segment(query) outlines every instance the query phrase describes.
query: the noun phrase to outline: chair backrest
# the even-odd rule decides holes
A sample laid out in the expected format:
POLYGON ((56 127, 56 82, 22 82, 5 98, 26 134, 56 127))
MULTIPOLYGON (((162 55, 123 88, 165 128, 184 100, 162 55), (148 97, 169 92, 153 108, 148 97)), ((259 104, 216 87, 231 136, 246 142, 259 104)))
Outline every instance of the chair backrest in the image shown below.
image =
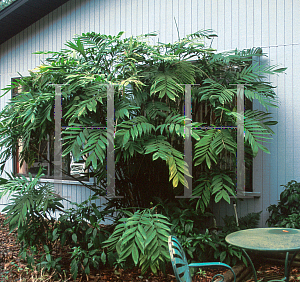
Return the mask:
POLYGON ((169 254, 170 252, 171 261, 175 276, 178 282, 192 282, 192 278, 191 277, 187 260, 183 249, 181 245, 176 237, 171 235, 168 238, 169 254))

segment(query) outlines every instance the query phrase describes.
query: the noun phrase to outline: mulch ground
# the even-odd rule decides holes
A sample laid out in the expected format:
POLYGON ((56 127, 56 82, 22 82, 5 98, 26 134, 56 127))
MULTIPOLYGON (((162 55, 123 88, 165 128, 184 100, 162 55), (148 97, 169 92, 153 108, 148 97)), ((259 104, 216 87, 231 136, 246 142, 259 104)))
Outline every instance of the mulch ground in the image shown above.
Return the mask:
MULTIPOLYGON (((57 250, 57 257, 62 256, 64 264, 60 277, 54 277, 54 275, 50 273, 45 273, 34 270, 30 270, 27 266, 25 262, 18 257, 19 249, 20 247, 16 240, 16 234, 14 233, 9 234, 8 227, 3 225, 4 220, 4 216, 0 214, 0 282, 7 281, 11 282, 14 281, 19 282, 30 281, 35 282, 70 281, 74 281, 69 274, 63 274, 65 273, 69 273, 70 265, 70 256, 67 250, 57 250)), ((82 281, 101 282, 124 282, 128 281, 145 282, 177 282, 171 268, 167 270, 167 274, 163 275, 162 273, 155 277, 151 272, 142 276, 139 269, 134 269, 129 271, 120 269, 104 268, 105 269, 92 270, 89 276, 84 275, 77 278, 76 282, 82 281)), ((273 277, 283 276, 284 270, 283 265, 277 265, 264 263, 260 266, 258 266, 258 278, 262 279, 265 274, 274 279, 273 277)), ((193 282, 206 282, 211 281, 212 277, 218 272, 216 270, 204 269, 200 274, 193 277, 193 282)), ((296 267, 292 269, 290 281, 300 281, 300 267, 296 267)), ((246 282, 253 282, 251 279, 246 282)))
MULTIPOLYGON (((258 282, 259 281, 264 282, 262 281, 278 280, 283 278, 284 276, 284 262, 280 263, 276 263, 272 262, 273 263, 269 263, 265 260, 256 264, 258 282)), ((300 282, 300 268, 299 266, 297 267, 293 267, 290 274, 290 278, 289 281, 296 282, 296 281, 300 282)), ((246 282, 254 282, 254 281, 253 277, 252 279, 246 280, 246 282)))
MULTIPOLYGON (((56 257, 62 257, 63 266, 62 271, 59 277, 54 278, 52 274, 35 271, 28 268, 25 262, 18 257, 20 247, 16 239, 16 233, 9 233, 8 226, 3 224, 5 219, 3 215, 0 214, 0 282, 5 281, 15 281, 17 282, 30 281, 34 282, 39 281, 47 282, 58 281, 74 281, 69 274, 64 275, 64 273, 69 273, 70 267, 70 261, 71 261, 68 248, 60 249, 56 251, 56 257)), ((142 276, 139 269, 124 270, 120 269, 105 268, 96 270, 92 270, 89 276, 84 275, 77 278, 76 282, 82 281, 101 282, 106 282, 110 281, 117 282, 129 281, 144 282, 176 282, 176 280, 170 265, 166 275, 161 273, 156 276, 151 273, 147 273, 142 276)), ((201 271, 201 275, 196 275, 192 281, 206 282, 210 281, 217 271, 214 270, 201 271)))

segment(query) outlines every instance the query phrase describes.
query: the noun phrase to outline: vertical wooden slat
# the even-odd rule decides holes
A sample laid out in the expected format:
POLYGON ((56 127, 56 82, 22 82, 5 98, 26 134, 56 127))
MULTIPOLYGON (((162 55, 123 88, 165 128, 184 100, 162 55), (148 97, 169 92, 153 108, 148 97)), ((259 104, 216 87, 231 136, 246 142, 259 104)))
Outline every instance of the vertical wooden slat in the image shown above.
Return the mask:
POLYGON ((212 2, 210 1, 205 0, 204 3, 204 11, 205 29, 211 29, 212 27, 212 2))
MULTIPOLYGON (((99 31, 101 34, 105 34, 105 27, 106 23, 105 22, 106 18, 105 17, 105 1, 100 1, 99 12, 100 12, 99 21, 100 26, 99 27, 99 31)), ((121 15, 124 16, 126 18, 125 16, 127 15, 121 15)))
POLYGON ((277 20, 276 27, 277 43, 275 44, 282 45, 285 43, 285 2, 287 1, 277 1, 276 10, 276 16, 277 20))
POLYGON ((293 113, 294 109, 293 98, 293 79, 292 81, 293 73, 293 50, 292 46, 285 46, 285 67, 288 68, 286 72, 287 74, 285 78, 285 86, 284 90, 287 95, 285 102, 285 108, 281 109, 286 112, 285 124, 286 126, 285 133, 286 131, 286 156, 284 159, 286 169, 286 173, 285 178, 286 178, 286 182, 294 178, 294 173, 293 175, 294 167, 294 144, 292 136, 293 136, 294 124, 293 113))
POLYGON ((134 19, 135 17, 136 29, 136 35, 141 35, 143 32, 143 20, 141 16, 143 12, 143 1, 140 0, 135 2, 133 8, 132 6, 133 11, 132 14, 134 19))
POLYGON ((11 52, 10 51, 7 55, 7 59, 6 64, 7 64, 6 71, 7 69, 8 73, 12 73, 12 61, 11 63, 12 54, 12 39, 10 39, 7 44, 8 51, 9 49, 11 52))
MULTIPOLYGON (((254 25, 254 46, 261 47, 262 45, 262 38, 261 40, 262 32, 262 15, 261 4, 261 0, 255 0, 254 1, 253 11, 254 21, 253 19, 254 25)), ((262 0, 263 1, 265 0, 262 0)))
POLYGON ((300 1, 296 0, 293 0, 293 5, 292 9, 293 13, 292 15, 293 25, 293 42, 295 43, 299 43, 300 41, 300 28, 299 30, 300 24, 300 1))
POLYGON ((121 30, 124 31, 125 31, 124 37, 127 37, 128 35, 128 31, 126 29, 126 19, 127 21, 126 12, 127 12, 125 8, 125 6, 127 2, 121 1, 120 4, 121 8, 120 11, 121 15, 120 18, 120 22, 121 30))
MULTIPOLYGON (((43 21, 42 25, 43 31, 41 35, 42 40, 41 51, 44 51, 49 50, 49 32, 48 25, 49 21, 49 17, 48 15, 43 18, 43 21)), ((41 57, 40 55, 40 59, 45 63, 46 55, 42 55, 41 57)), ((22 69, 23 71, 23 68, 22 69)))
POLYGON ((107 12, 108 18, 107 16, 106 23, 108 24, 107 27, 108 34, 114 35, 118 32, 116 32, 115 19, 115 12, 116 12, 115 8, 115 4, 116 4, 114 0, 112 1, 107 1, 107 12))
POLYGON ((81 34, 81 28, 83 18, 82 20, 81 16, 81 10, 80 8, 81 0, 74 0, 75 4, 75 16, 74 20, 75 34, 77 35, 81 34))
POLYGON ((100 1, 94 0, 94 27, 93 31, 99 33, 100 17, 100 1))
MULTIPOLYGON (((211 29, 219 33, 218 29, 219 25, 219 21, 223 21, 222 20, 223 17, 219 18, 218 8, 219 10, 218 0, 214 0, 212 1, 211 2, 210 8, 211 18, 211 29)), ((218 49, 218 39, 216 38, 215 37, 212 44, 212 48, 218 49)))
POLYGON ((267 0, 262 0, 261 3, 262 14, 261 19, 262 23, 261 27, 262 41, 262 46, 269 46, 269 1, 267 0))
POLYGON ((225 40, 226 42, 225 33, 225 24, 224 24, 226 19, 225 16, 225 0, 219 0, 218 3, 218 10, 217 14, 218 20, 218 24, 216 32, 218 36, 218 38, 213 40, 217 41, 217 50, 225 50, 225 40))
MULTIPOLYGON (((270 149, 271 154, 269 155, 270 167, 270 182, 268 187, 271 187, 267 190, 269 190, 269 197, 270 201, 266 204, 264 208, 266 209, 269 205, 274 203, 277 201, 278 182, 278 173, 277 154, 280 144, 278 144, 278 134, 279 134, 277 125, 271 128, 274 130, 275 134, 273 137, 272 142, 269 143, 268 146, 270 149)), ((269 50, 269 64, 276 65, 278 64, 277 58, 277 54, 278 48, 276 47, 270 47, 269 50)), ((271 76, 270 75, 269 80, 273 85, 278 85, 277 76, 271 76)), ((273 119, 278 120, 278 113, 277 109, 274 108, 269 110, 272 112, 273 119)))
POLYGON ((247 0, 240 0, 239 2, 238 0, 239 6, 238 14, 239 16, 238 27, 237 27, 239 31, 239 44, 237 47, 240 49, 245 49, 247 46, 248 27, 247 22, 247 0))
POLYGON ((246 46, 247 48, 251 48, 254 47, 254 13, 253 4, 253 0, 247 0, 246 3, 246 28, 247 32, 246 37, 246 46))
POLYGON ((277 44, 277 8, 274 2, 273 1, 269 1, 269 45, 273 46, 277 44))
POLYGON ((68 23, 69 21, 69 13, 67 11, 67 5, 63 5, 61 8, 61 41, 62 41, 61 44, 62 48, 65 48, 64 43, 65 45, 65 38, 69 38, 69 33, 70 31, 68 23))
POLYGON ((83 24, 84 30, 81 32, 84 33, 91 31, 90 20, 92 16, 91 9, 90 10, 91 2, 92 1, 85 1, 82 5, 82 14, 85 15, 90 15, 88 16, 84 16, 84 26, 83 24))
POLYGON ((193 25, 191 14, 192 12, 192 8, 191 4, 192 4, 191 0, 185 0, 184 11, 184 25, 185 29, 184 33, 185 35, 190 34, 192 33, 193 29, 192 27, 193 25))
MULTIPOLYGON (((293 116, 294 123, 292 131, 293 131, 294 145, 294 150, 293 154, 294 160, 294 179, 296 179, 300 182, 299 168, 300 170, 300 150, 299 152, 300 144, 300 134, 299 127, 300 113, 298 109, 299 109, 300 101, 300 97, 297 92, 300 86, 299 76, 300 72, 299 60, 300 52, 300 45, 292 45, 293 67, 292 80, 293 86, 292 84, 293 90, 293 103, 294 107, 293 116)), ((298 29, 298 26, 294 26, 294 29, 298 29)))
POLYGON ((198 28, 199 30, 207 28, 205 26, 205 7, 204 9, 205 5, 204 0, 199 0, 201 1, 197 1, 197 11, 198 17, 197 22, 198 28))
MULTIPOLYGON (((285 92, 285 84, 287 75, 280 75, 277 80, 278 84, 277 83, 278 87, 277 91, 279 100, 279 108, 277 117, 278 123, 277 127, 278 131, 278 144, 277 157, 278 177, 277 190, 278 190, 277 194, 277 198, 279 199, 279 195, 281 191, 280 185, 285 184, 286 178, 286 168, 285 164, 286 156, 286 138, 287 140, 286 131, 287 127, 286 126, 286 103, 287 97, 290 93, 285 92)), ((283 66, 286 66, 285 61, 285 46, 281 46, 277 48, 277 63, 283 66)), ((281 37, 284 39, 284 36, 281 37)))
MULTIPOLYGON (((52 14, 51 20, 51 24, 52 30, 50 31, 52 36, 57 31, 58 31, 57 28, 57 13, 58 13, 56 9, 52 14)), ((51 46, 52 51, 53 50, 57 50, 57 45, 58 47, 57 43, 56 36, 54 38, 52 37, 51 46)))
POLYGON ((173 23, 172 36, 173 40, 172 42, 178 41, 179 23, 179 0, 172 0, 173 23), (178 25, 178 29, 177 31, 177 27, 178 25))
POLYGON ((115 16, 114 14, 115 20, 115 35, 116 35, 122 30, 120 22, 121 22, 121 9, 120 0, 115 0, 115 16))
POLYGON ((232 49, 232 45, 231 43, 232 39, 233 38, 231 37, 236 35, 232 35, 232 15, 231 4, 232 6, 231 0, 225 0, 225 14, 224 29, 225 31, 224 35, 225 41, 225 50, 230 50, 232 49))
POLYGON ((18 68, 19 66, 19 62, 17 60, 17 56, 18 52, 17 50, 19 43, 18 41, 19 35, 18 35, 13 38, 12 39, 12 45, 11 62, 11 69, 12 71, 18 68))
MULTIPOLYGON (((199 27, 198 14, 197 15, 198 9, 198 1, 192 0, 191 1, 191 32, 193 33, 201 29, 203 27, 199 27)), ((173 27, 174 25, 174 18, 173 20, 173 27)))
POLYGON ((74 38, 74 37, 76 33, 76 23, 75 25, 76 17, 76 2, 73 0, 74 1, 70 1, 70 39, 74 38))
POLYGON ((178 9, 178 17, 177 22, 179 33, 180 38, 183 38, 185 35, 185 25, 184 27, 185 19, 185 8, 184 1, 179 0, 174 3, 177 5, 178 9))
MULTIPOLYGON (((173 31, 174 22, 172 6, 172 1, 166 1, 164 6, 164 10, 165 9, 163 14, 165 19, 164 25, 165 31, 165 33, 164 38, 165 36, 164 42, 173 42, 173 32, 170 31, 173 31)), ((190 17, 192 16, 190 15, 189 15, 190 17)))
MULTIPOLYGON (((285 4, 284 9, 285 20, 284 23, 285 28, 284 32, 284 36, 285 40, 284 44, 289 44, 293 43, 293 1, 289 0, 291 1, 284 1, 285 4)), ((295 30, 299 30, 299 26, 295 26, 295 30)))
POLYGON ((131 27, 131 34, 129 35, 134 35, 134 36, 138 35, 138 31, 139 27, 136 25, 138 25, 137 12, 139 8, 140 2, 141 1, 135 0, 131 0, 131 6, 130 10, 131 14, 131 21, 130 19, 131 27))
MULTIPOLYGON (((231 39, 231 48, 229 49, 233 49, 238 48, 239 50, 239 44, 240 32, 239 21, 241 15, 240 14, 241 12, 239 8, 240 6, 240 1, 236 2, 237 1, 232 1, 231 4, 231 30, 232 34, 231 39)), ((228 41, 228 38, 227 39, 228 41)))
MULTIPOLYGON (((41 29, 41 21, 37 21, 35 27, 35 38, 36 42, 35 43, 35 47, 33 51, 34 52, 40 51, 41 49, 42 42, 41 29)), ((39 66, 41 63, 40 56, 38 55, 34 55, 35 59, 36 57, 35 66, 39 66)))
POLYGON ((142 15, 141 13, 142 20, 142 24, 143 28, 142 29, 142 33, 145 34, 151 32, 155 31, 154 30, 150 30, 149 27, 149 0, 143 0, 142 3, 142 15))

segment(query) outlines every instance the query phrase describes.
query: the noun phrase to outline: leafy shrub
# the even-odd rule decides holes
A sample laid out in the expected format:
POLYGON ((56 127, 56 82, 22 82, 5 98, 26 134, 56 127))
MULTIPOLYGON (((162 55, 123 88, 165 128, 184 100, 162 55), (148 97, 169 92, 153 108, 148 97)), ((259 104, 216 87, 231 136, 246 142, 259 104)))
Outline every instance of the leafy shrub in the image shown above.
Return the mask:
POLYGON ((243 261, 247 266, 247 261, 242 252, 241 249, 230 245, 225 241, 225 237, 230 233, 240 230, 246 229, 253 228, 257 227, 260 217, 261 212, 256 213, 251 213, 243 217, 239 218, 239 226, 236 225, 236 221, 234 216, 226 216, 223 219, 225 225, 222 227, 220 232, 209 232, 207 229, 206 232, 202 234, 192 234, 187 240, 185 244, 188 254, 193 260, 198 261, 208 261, 217 260, 226 263, 230 265, 235 265, 239 261, 243 261))
POLYGON ((53 242, 50 237, 55 224, 55 219, 52 215, 57 211, 61 211, 63 207, 61 202, 62 198, 55 194, 52 185, 48 184, 42 184, 38 181, 43 175, 40 169, 34 180, 30 174, 28 179, 23 176, 10 176, 10 179, 4 184, 0 186, 1 193, 0 194, 1 197, 7 194, 10 196, 10 201, 3 211, 6 212, 6 219, 5 223, 9 223, 9 228, 11 232, 17 229, 18 239, 21 243, 20 256, 28 261, 29 265, 33 265, 34 261, 33 257, 36 252, 38 244, 46 247, 52 249, 53 242))
POLYGON ((52 185, 48 183, 44 184, 40 184, 40 179, 43 175, 41 169, 34 179, 30 174, 28 179, 23 176, 10 176, 9 180, 5 181, 0 185, 1 197, 6 194, 11 196, 10 202, 3 210, 6 214, 6 219, 5 223, 9 224, 10 231, 17 229, 18 240, 21 244, 20 256, 32 267, 36 264, 40 268, 59 271, 61 270, 60 258, 55 258, 53 254, 57 245, 63 246, 68 245, 72 250, 71 274, 75 280, 79 271, 89 274, 91 267, 97 267, 104 261, 103 254, 101 262, 101 243, 108 238, 109 232, 100 228, 100 222, 105 217, 105 212, 100 212, 97 206, 91 201, 97 199, 93 196, 80 204, 71 203, 77 207, 63 211, 62 198, 55 193, 52 185), (58 221, 54 216, 56 210, 62 213, 58 221))
MULTIPOLYGON (((193 156, 194 181, 198 181, 195 188, 194 196, 200 196, 196 199, 198 208, 203 210, 207 208, 211 200, 217 202, 223 199, 229 203, 235 188, 236 131, 219 128, 225 124, 229 126, 236 126, 236 101, 237 95, 236 84, 250 83, 251 87, 244 93, 249 100, 257 100, 267 111, 246 110, 244 115, 245 143, 251 157, 256 155, 260 149, 268 153, 268 149, 260 143, 274 132, 268 127, 273 124, 269 119, 268 108, 276 105, 276 95, 271 84, 264 77, 284 71, 268 64, 252 63, 252 58, 258 59, 263 56, 261 48, 255 48, 239 51, 216 52, 201 42, 214 38, 210 30, 194 32, 173 43, 148 44, 148 38, 154 34, 123 38, 123 31, 114 36, 87 32, 66 43, 67 48, 56 52, 36 52, 46 56, 44 63, 31 72, 29 77, 22 77, 5 88, 7 92, 19 86, 26 86, 26 90, 7 103, 1 112, 0 142, 2 150, 0 154, 0 170, 4 169, 5 164, 15 152, 20 139, 24 142, 20 154, 26 162, 31 163, 37 158, 36 149, 32 140, 37 144, 48 139, 49 129, 55 126, 53 113, 55 97, 55 89, 52 84, 64 84, 62 101, 64 126, 62 130, 63 142, 63 157, 72 152, 75 160, 85 159, 85 168, 91 170, 98 186, 90 189, 101 193, 105 184, 107 162, 105 153, 107 146, 107 84, 119 85, 119 91, 114 97, 116 125, 114 134, 116 174, 116 193, 125 197, 113 202, 122 207, 149 207, 149 201, 153 201, 153 196, 159 193, 162 198, 168 199, 172 193, 179 193, 186 184, 185 177, 188 173, 188 166, 184 159, 183 149, 187 132, 185 128, 186 117, 183 111, 185 96, 185 84, 192 84, 193 118, 191 135, 193 156), (204 116, 201 109, 205 103, 208 111, 204 116), (208 130, 201 129, 204 125, 208 130), (230 171, 224 170, 226 166, 230 171)), ((247 164, 250 158, 245 158, 247 164)))
POLYGON ((300 228, 300 183, 293 180, 284 185, 280 185, 286 188, 280 193, 280 199, 277 205, 276 204, 270 205, 267 209, 270 214, 268 220, 267 219, 268 226, 272 226, 292 228, 300 228))
MULTIPOLYGON (((215 260, 234 265, 239 260, 246 261, 240 249, 233 246, 230 246, 226 243, 225 238, 227 234, 241 229, 236 226, 235 217, 225 217, 224 221, 225 225, 220 232, 216 232, 217 227, 214 216, 207 207, 204 213, 201 209, 197 209, 195 203, 185 199, 181 199, 176 202, 169 202, 156 198, 159 204, 158 209, 170 219, 171 224, 171 233, 177 236, 185 248, 187 255, 189 259, 196 262, 203 261, 211 261, 215 260)), ((255 214, 250 214, 243 218, 239 219, 242 229, 256 227, 258 222, 260 213, 255 214)))
POLYGON ((89 275, 91 267, 98 268, 102 263, 105 264, 105 260, 101 252, 102 243, 107 239, 110 233, 106 230, 100 227, 100 223, 104 218, 106 212, 100 212, 95 203, 91 202, 98 197, 90 197, 89 199, 81 203, 82 204, 73 203, 77 208, 71 208, 65 211, 63 215, 61 215, 54 231, 57 237, 62 245, 68 245, 73 249, 72 253, 71 272, 75 280, 79 271, 84 273, 89 275))
POLYGON ((159 198, 155 198, 158 203, 157 208, 158 211, 168 217, 171 223, 171 233, 176 235, 180 242, 185 242, 191 234, 199 234, 204 232, 209 227, 214 224, 214 216, 207 208, 205 212, 203 212, 199 209, 196 209, 196 205, 185 199, 179 199, 175 202, 176 201, 164 201, 159 198))
POLYGON ((258 225, 262 211, 261 212, 255 213, 250 213, 245 216, 238 219, 239 225, 238 227, 237 225, 235 217, 236 216, 227 216, 227 215, 223 218, 224 224, 222 228, 222 233, 226 234, 226 235, 236 231, 247 229, 256 228, 258 225))
POLYGON ((153 273, 157 273, 158 270, 163 270, 165 266, 165 262, 169 260, 168 245, 168 237, 170 233, 170 224, 168 218, 160 214, 154 213, 154 209, 137 210, 134 214, 127 212, 128 218, 119 219, 120 222, 116 227, 114 231, 107 241, 104 242, 104 246, 108 247, 108 252, 113 252, 116 250, 118 256, 117 259, 117 264, 129 267, 132 262, 136 265, 140 265, 142 274, 146 272, 150 266, 153 273))
POLYGON ((185 245, 187 250, 187 254, 190 256, 192 260, 197 262, 201 261, 205 262, 210 261, 220 261, 226 263, 230 265, 235 265, 239 261, 243 261, 247 266, 247 261, 242 252, 241 249, 230 245, 225 241, 226 234, 222 233, 210 233, 207 229, 204 234, 194 234, 189 238, 185 245))

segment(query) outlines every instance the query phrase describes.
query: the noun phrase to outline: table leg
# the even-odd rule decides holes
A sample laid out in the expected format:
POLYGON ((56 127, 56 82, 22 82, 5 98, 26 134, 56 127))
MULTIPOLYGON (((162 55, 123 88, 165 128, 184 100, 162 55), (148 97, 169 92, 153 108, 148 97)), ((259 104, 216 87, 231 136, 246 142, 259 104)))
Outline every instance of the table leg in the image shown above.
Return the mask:
POLYGON ((242 251, 246 257, 251 266, 253 272, 254 280, 256 282, 257 282, 257 276, 255 268, 253 263, 251 259, 247 253, 243 248, 242 251))
POLYGON ((289 252, 286 253, 285 266, 285 281, 287 282, 289 281, 289 277, 291 269, 292 262, 293 262, 296 256, 299 252, 298 250, 297 252, 295 252, 291 258, 291 259, 289 262, 288 255, 289 257, 289 252))
MULTIPOLYGON (((289 275, 290 267, 291 263, 289 265, 289 252, 286 253, 285 264, 285 280, 286 282, 289 281, 289 275)), ((291 261, 292 263, 292 261, 294 257, 294 255, 291 260, 291 261)))

